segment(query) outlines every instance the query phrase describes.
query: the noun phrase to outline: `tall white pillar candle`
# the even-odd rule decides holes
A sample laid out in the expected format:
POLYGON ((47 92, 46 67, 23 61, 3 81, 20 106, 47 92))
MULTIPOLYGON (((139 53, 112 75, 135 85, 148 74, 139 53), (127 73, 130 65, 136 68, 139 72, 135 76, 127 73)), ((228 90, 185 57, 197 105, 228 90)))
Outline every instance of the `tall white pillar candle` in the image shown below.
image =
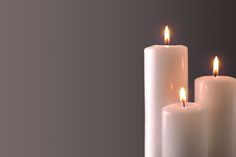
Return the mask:
MULTIPOLYGON (((149 47, 145 48, 144 53, 144 75, 145 83, 145 157, 161 157, 161 111, 162 107, 168 104, 178 101, 178 90, 182 87, 188 88, 188 51, 186 46, 178 45, 154 45, 149 47)), ((166 40, 167 42, 170 40, 166 40)))
POLYGON ((236 96, 234 92, 235 84, 236 83, 235 78, 230 77, 226 76, 217 76, 218 70, 218 59, 216 56, 214 63, 214 76, 205 76, 195 79, 195 101, 206 106, 208 110, 208 121, 209 137, 208 141, 209 147, 209 157, 236 157, 232 155, 233 150, 231 149, 236 149, 236 147, 233 148, 233 138, 235 138, 233 135, 233 123, 236 123, 236 120, 233 121, 233 113, 235 105, 236 105, 234 100, 236 96))
POLYGON ((195 103, 189 103, 187 102, 185 108, 181 103, 177 103, 165 106, 162 111, 162 141, 163 145, 162 150, 162 157, 207 157, 208 154, 207 149, 207 125, 206 108, 202 105, 195 103))

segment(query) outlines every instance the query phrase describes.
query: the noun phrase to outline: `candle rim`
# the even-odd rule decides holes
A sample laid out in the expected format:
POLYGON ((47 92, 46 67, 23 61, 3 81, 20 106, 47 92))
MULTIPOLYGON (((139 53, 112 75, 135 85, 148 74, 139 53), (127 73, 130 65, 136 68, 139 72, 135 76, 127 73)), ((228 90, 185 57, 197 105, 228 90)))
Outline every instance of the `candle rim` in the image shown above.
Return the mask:
POLYGON ((201 76, 195 79, 195 80, 199 80, 212 81, 218 81, 231 80, 235 81, 236 79, 236 78, 232 77, 232 76, 218 75, 216 77, 212 75, 204 75, 206 76, 201 76))
POLYGON ((192 102, 186 102, 186 106, 184 108, 181 102, 178 103, 176 103, 170 104, 162 108, 162 112, 164 112, 168 114, 188 114, 201 112, 206 110, 206 107, 205 106, 198 103, 192 102))
POLYGON ((182 44, 159 44, 161 45, 157 44, 155 44, 151 46, 152 48, 152 46, 157 47, 181 47, 179 46, 184 47, 188 47, 182 44))
POLYGON ((145 48, 144 51, 145 52, 153 51, 153 49, 157 49, 158 47, 158 49, 162 48, 169 49, 176 48, 180 48, 187 49, 188 51, 188 47, 184 45, 159 45, 155 44, 157 45, 152 45, 145 48))

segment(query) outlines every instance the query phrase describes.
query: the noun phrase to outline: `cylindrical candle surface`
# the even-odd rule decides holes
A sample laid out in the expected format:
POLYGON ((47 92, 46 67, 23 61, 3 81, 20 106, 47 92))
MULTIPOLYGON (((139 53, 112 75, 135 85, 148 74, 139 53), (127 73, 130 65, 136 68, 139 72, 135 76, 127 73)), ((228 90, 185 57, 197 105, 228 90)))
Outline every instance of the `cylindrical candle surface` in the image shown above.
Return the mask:
MULTIPOLYGON (((209 147, 209 157, 236 157, 232 155, 233 142, 233 128, 233 122, 234 124, 233 117, 234 106, 236 105, 234 100, 236 96, 234 92, 235 84, 236 83, 234 78, 225 76, 206 76, 195 79, 195 101, 201 104, 206 106, 208 110, 208 121, 209 137, 208 141, 209 147)), ((234 149, 236 149, 235 147, 234 145, 234 149)))
POLYGON ((161 157, 161 110, 163 106, 179 101, 179 88, 183 87, 188 90, 188 52, 187 47, 180 45, 173 46, 165 45, 156 45, 145 48, 144 53, 144 57, 145 91, 145 157, 161 157))
POLYGON ((162 150, 162 157, 207 157, 208 154, 207 149, 207 125, 206 108, 202 105, 194 103, 186 103, 186 106, 184 107, 179 103, 175 104, 172 104, 164 107, 162 111, 162 141, 163 145, 162 150))

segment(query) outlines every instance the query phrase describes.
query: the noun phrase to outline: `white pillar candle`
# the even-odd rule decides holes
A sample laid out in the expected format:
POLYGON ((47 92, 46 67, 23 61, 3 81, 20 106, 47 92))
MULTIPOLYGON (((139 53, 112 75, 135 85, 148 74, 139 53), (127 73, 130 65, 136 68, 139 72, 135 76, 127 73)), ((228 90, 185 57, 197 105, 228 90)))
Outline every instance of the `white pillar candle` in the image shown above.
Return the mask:
POLYGON ((192 103, 186 102, 184 106, 182 103, 177 103, 165 106, 162 110, 162 145, 163 143, 162 150, 162 157, 207 157, 208 154, 207 149, 207 116, 206 107, 197 103, 192 103))
MULTIPOLYGON (((234 95, 235 95, 234 99, 235 98, 234 100, 234 104, 233 117, 234 115, 233 120, 233 128, 234 126, 233 135, 233 157, 236 157, 236 84, 235 82, 234 95)), ((236 83, 236 80, 235 81, 236 83)))
MULTIPOLYGON (((209 146, 209 157, 236 157, 232 155, 233 129, 233 123, 236 123, 236 120, 233 121, 233 116, 234 106, 236 105, 234 100, 236 96, 234 93, 235 83, 235 78, 230 77, 226 76, 217 76, 218 72, 219 62, 216 56, 214 63, 214 70, 213 72, 214 76, 205 76, 195 79, 195 102, 205 105, 208 109, 208 118, 209 140, 208 142, 209 146)), ((233 149, 236 149, 235 145, 233 149)))
MULTIPOLYGON (((145 92, 145 157, 161 157, 161 111, 162 107, 168 104, 178 101, 178 90, 182 87, 188 88, 188 51, 186 46, 178 45, 155 45, 145 48, 144 53, 145 92)), ((169 31, 165 31, 165 41, 169 44, 168 32, 169 31)))

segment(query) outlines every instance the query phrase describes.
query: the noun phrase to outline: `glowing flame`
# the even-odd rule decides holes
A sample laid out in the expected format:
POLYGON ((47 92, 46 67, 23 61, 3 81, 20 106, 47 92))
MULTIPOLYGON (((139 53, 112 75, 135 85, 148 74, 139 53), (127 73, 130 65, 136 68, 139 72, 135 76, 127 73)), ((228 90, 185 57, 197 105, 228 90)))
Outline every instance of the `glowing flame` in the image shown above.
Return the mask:
POLYGON ((217 55, 214 59, 213 68, 213 75, 216 77, 218 75, 219 71, 219 61, 217 55))
POLYGON ((168 26, 166 26, 164 32, 164 42, 165 44, 169 44, 170 42, 170 32, 168 26))
POLYGON ((182 87, 180 90, 179 94, 180 96, 180 100, 183 104, 184 108, 185 107, 186 97, 186 92, 184 88, 182 87))

